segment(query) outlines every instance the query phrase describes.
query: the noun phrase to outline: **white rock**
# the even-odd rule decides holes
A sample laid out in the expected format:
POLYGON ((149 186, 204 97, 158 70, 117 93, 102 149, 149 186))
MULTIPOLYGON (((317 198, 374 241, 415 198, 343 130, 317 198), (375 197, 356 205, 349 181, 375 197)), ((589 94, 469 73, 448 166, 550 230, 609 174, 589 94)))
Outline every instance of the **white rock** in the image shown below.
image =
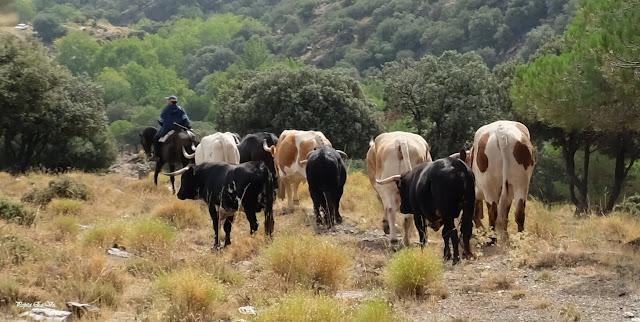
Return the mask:
POLYGON ((133 254, 126 251, 121 250, 117 248, 109 248, 107 251, 108 254, 111 255, 124 258, 129 258, 133 256, 133 254))
POLYGON ((255 308, 252 306, 244 306, 239 308, 238 307, 238 311, 242 314, 251 315, 255 315, 257 314, 255 308))
POLYGON ((624 312, 624 316, 627 318, 634 318, 635 316, 636 315, 632 312, 628 311, 629 312, 624 312))
POLYGON ((56 322, 61 321, 70 321, 72 313, 68 311, 64 311, 47 308, 35 308, 30 311, 25 312, 19 315, 22 317, 33 320, 38 321, 56 322))

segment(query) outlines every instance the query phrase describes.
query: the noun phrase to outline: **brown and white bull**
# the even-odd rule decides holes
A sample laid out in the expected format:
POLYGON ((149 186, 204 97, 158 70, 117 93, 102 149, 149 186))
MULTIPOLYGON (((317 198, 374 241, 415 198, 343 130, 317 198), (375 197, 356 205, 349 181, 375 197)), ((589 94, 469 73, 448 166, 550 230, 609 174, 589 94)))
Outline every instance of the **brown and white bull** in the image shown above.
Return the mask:
POLYGON ((480 127, 475 134, 473 146, 467 159, 467 163, 472 169, 476 181, 476 202, 474 220, 476 227, 482 227, 483 209, 482 201, 485 201, 488 209, 490 226, 506 233, 508 221, 508 215, 512 202, 516 202, 515 220, 518 226, 519 233, 524 230, 526 200, 528 195, 529 186, 536 160, 534 148, 532 144, 528 127, 518 122, 502 120, 480 127))
POLYGON ((238 142, 237 136, 233 133, 229 132, 217 132, 203 138, 198 146, 193 148, 195 152, 191 154, 188 154, 183 147, 183 151, 184 157, 190 159, 195 159, 195 164, 197 165, 210 162, 221 162, 229 164, 240 164, 240 154, 237 146, 238 142))
MULTIPOLYGON (((375 181, 398 175, 401 175, 412 170, 413 167, 421 163, 432 160, 429 146, 425 139, 418 135, 405 132, 392 132, 381 134, 370 142, 370 148, 367 154, 367 173, 372 186, 377 192, 378 198, 381 202, 383 207, 383 226, 384 232, 388 234, 392 243, 396 243, 397 239, 395 225, 395 218, 399 208, 400 202, 400 197, 396 185, 379 184, 375 181)), ((409 245, 409 233, 412 222, 412 215, 404 215, 404 230, 403 241, 405 245, 409 245)))
POLYGON ((288 202, 288 207, 292 208, 299 203, 298 190, 299 184, 306 181, 306 162, 301 162, 306 160, 308 154, 316 149, 326 147, 332 147, 331 143, 322 132, 314 131, 285 130, 280 135, 277 145, 269 146, 264 142, 263 147, 266 151, 271 153, 274 157, 276 171, 279 178, 278 198, 284 199, 286 194, 288 202))

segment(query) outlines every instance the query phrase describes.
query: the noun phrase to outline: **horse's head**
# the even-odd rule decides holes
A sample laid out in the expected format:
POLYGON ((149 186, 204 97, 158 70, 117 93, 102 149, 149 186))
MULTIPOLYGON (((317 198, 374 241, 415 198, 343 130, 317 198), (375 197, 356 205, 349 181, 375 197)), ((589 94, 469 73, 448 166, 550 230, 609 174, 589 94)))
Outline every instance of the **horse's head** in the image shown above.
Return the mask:
POLYGON ((152 152, 153 143, 153 139, 158 130, 156 128, 152 127, 146 127, 140 134, 139 132, 140 139, 140 143, 142 146, 147 156, 150 156, 152 152))

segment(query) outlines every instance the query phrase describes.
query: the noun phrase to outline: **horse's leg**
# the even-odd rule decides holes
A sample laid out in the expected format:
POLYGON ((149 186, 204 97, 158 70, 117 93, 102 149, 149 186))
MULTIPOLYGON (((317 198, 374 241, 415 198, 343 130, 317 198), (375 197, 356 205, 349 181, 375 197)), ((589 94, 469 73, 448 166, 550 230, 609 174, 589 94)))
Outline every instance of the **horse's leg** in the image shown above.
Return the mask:
MULTIPOLYGON (((173 193, 174 194, 176 193, 174 185, 175 179, 175 177, 174 176, 170 176, 171 185, 173 193)), ((173 163, 169 165, 170 171, 170 172, 174 172, 175 170, 175 166, 173 163)))
POLYGON ((154 182, 157 187, 158 182, 157 181, 158 175, 160 172, 162 168, 163 163, 162 163, 159 161, 156 162, 156 167, 154 175, 154 182))

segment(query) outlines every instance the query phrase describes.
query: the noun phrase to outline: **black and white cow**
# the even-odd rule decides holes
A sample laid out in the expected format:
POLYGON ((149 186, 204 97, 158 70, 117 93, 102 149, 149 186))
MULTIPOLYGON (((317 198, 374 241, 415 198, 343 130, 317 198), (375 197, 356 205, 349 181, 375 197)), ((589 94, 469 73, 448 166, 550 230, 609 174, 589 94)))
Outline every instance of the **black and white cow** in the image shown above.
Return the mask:
POLYGON ((225 247, 231 243, 230 232, 235 213, 241 205, 250 224, 250 230, 252 234, 258 230, 258 225, 256 213, 263 210, 265 215, 265 231, 268 236, 272 234, 274 226, 273 210, 274 190, 274 185, 271 173, 265 163, 260 161, 252 161, 237 165, 232 165, 224 163, 205 163, 198 165, 191 164, 184 168, 168 175, 173 176, 182 174, 180 190, 177 195, 179 199, 199 199, 207 202, 215 234, 214 249, 219 247, 219 222, 224 219, 225 247))
POLYGON ((413 214, 415 225, 419 233, 421 245, 425 245, 427 239, 426 232, 426 220, 429 226, 436 231, 443 225, 444 256, 446 260, 452 259, 448 241, 451 240, 454 251, 453 265, 460 261, 458 247, 459 241, 454 219, 458 217, 462 209, 461 226, 461 231, 464 249, 463 258, 473 257, 469 243, 472 232, 472 224, 475 202, 475 181, 472 171, 464 162, 466 154, 461 151, 461 160, 449 157, 430 162, 423 163, 415 167, 409 172, 402 175, 397 175, 381 180, 376 180, 380 184, 396 183, 401 198, 400 211, 404 214, 413 214))
POLYGON ((322 224, 322 218, 320 215, 320 208, 324 213, 324 221, 328 228, 333 227, 334 223, 338 224, 342 223, 342 218, 339 212, 339 206, 347 176, 346 169, 342 156, 344 152, 338 151, 331 147, 325 147, 309 152, 306 160, 300 162, 306 164, 306 173, 310 194, 313 201, 316 218, 318 224, 322 224))

